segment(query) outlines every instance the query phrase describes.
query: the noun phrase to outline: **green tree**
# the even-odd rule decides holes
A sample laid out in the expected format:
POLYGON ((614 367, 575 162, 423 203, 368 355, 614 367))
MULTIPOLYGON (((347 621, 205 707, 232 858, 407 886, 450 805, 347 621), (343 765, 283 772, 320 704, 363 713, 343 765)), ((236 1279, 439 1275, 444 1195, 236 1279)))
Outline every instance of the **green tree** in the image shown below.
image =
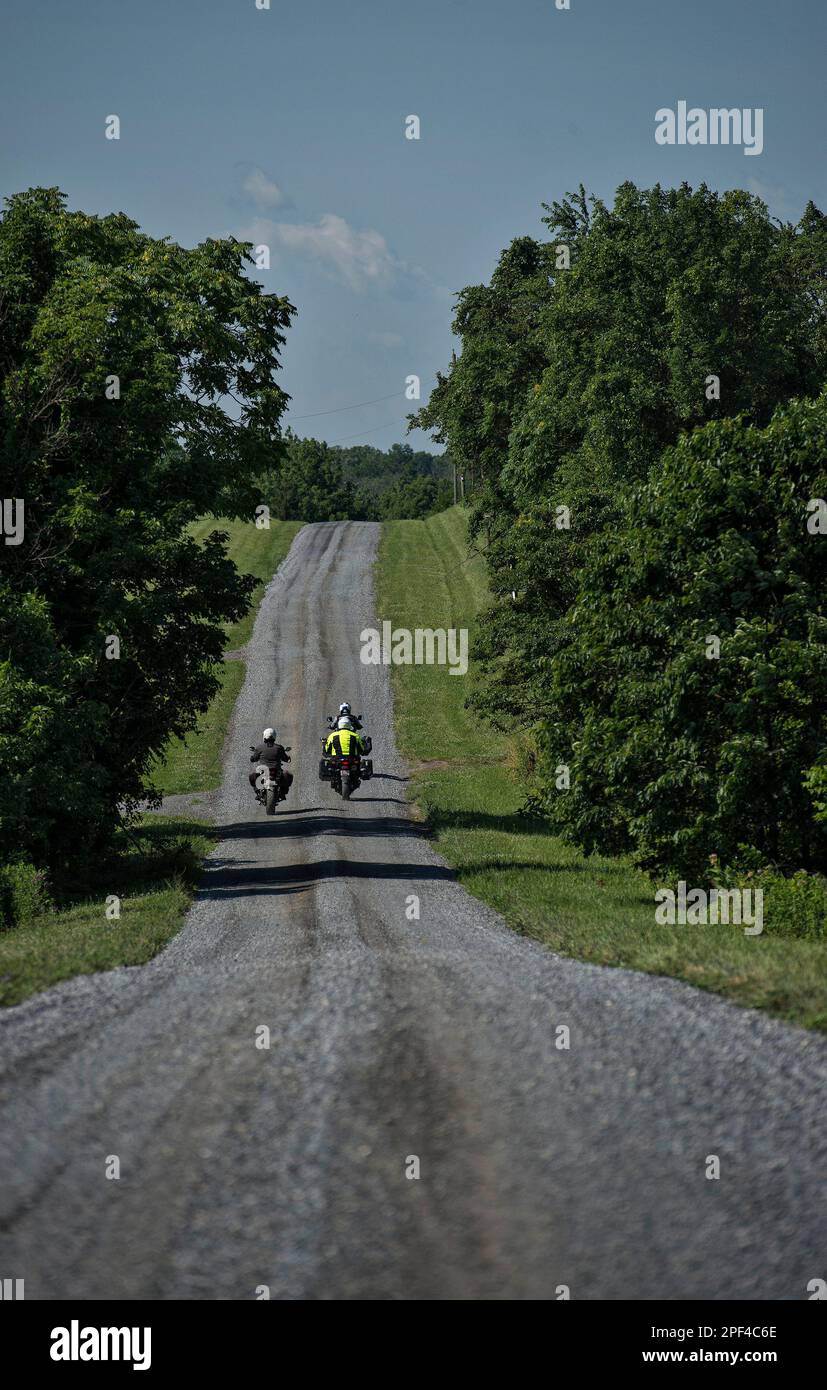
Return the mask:
POLYGON ((117 807, 144 795, 146 768, 172 735, 187 732, 215 692, 225 622, 242 616, 252 586, 238 575, 218 534, 199 546, 187 535, 187 524, 205 512, 250 517, 261 498, 254 481, 279 451, 279 421, 287 399, 274 377, 293 307, 245 276, 251 249, 241 242, 210 240, 192 249, 147 236, 123 213, 101 218, 67 210, 59 189, 33 189, 7 200, 0 222, 0 470, 3 496, 24 500, 25 529, 22 544, 0 548, 0 850, 62 867, 103 840, 115 821, 117 807))
POLYGON ((324 442, 309 438, 302 439, 289 435, 287 450, 274 481, 274 506, 279 517, 313 522, 358 519, 354 485, 344 477, 341 464, 333 447, 324 442))
POLYGON ((567 617, 570 638, 554 665, 549 700, 554 714, 543 723, 538 799, 558 830, 588 850, 631 852, 642 867, 701 881, 712 853, 731 863, 747 845, 783 869, 825 868, 824 768, 827 763, 827 536, 811 529, 810 501, 827 498, 827 394, 781 408, 764 430, 738 419, 702 427, 666 453, 650 481, 628 496, 619 528, 580 570, 578 591, 567 617))
POLYGON ((445 465, 439 456, 414 452, 409 445, 397 444, 385 452, 369 446, 356 446, 347 450, 310 438, 300 439, 289 433, 287 455, 268 481, 279 517, 301 519, 309 522, 351 519, 370 520, 423 517, 448 506, 452 500, 451 488, 444 477, 445 465))
MULTIPOLYGON (((739 190, 719 195, 705 187, 639 190, 630 182, 621 186, 611 209, 580 194, 547 209, 552 248, 569 245, 572 268, 558 271, 539 320, 546 368, 511 397, 504 394, 500 438, 508 437, 498 487, 503 522, 487 534, 490 580, 495 602, 484 626, 481 651, 488 677, 481 690, 485 707, 500 710, 503 720, 528 725, 549 710, 550 672, 569 635, 565 617, 576 593, 579 570, 614 527, 625 490, 645 479, 662 453, 684 431, 740 413, 753 422, 766 425, 777 405, 793 397, 816 395, 827 375, 823 290, 827 259, 824 218, 812 207, 797 227, 774 224, 761 200, 739 190)), ((472 374, 484 399, 489 378, 481 371, 472 374)))
POLYGON ((554 249, 525 236, 514 241, 501 255, 489 285, 470 286, 459 293, 452 329, 462 339, 462 351, 447 373, 441 374, 427 404, 410 419, 410 427, 431 430, 438 441, 449 443, 451 455, 464 479, 467 493, 479 490, 476 522, 496 524, 503 503, 497 485, 507 455, 509 438, 516 413, 530 385, 539 379, 547 361, 542 331, 543 313, 551 298, 554 275, 554 249))
POLYGON ((451 486, 445 479, 438 480, 420 475, 415 475, 402 478, 378 498, 378 514, 381 519, 423 519, 447 508, 453 502, 451 486))

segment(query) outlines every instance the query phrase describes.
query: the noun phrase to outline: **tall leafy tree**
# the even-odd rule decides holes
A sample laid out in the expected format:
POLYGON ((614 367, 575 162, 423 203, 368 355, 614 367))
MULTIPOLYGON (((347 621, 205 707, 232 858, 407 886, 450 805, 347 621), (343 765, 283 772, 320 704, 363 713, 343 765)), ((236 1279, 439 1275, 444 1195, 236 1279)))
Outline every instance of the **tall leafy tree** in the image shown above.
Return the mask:
POLYGON ((781 408, 764 430, 739 420, 717 422, 687 435, 665 455, 650 481, 628 495, 617 531, 587 557, 567 620, 571 637, 553 667, 549 700, 553 713, 542 725, 539 800, 560 832, 589 850, 630 852, 643 867, 701 881, 712 853, 731 863, 747 846, 785 869, 824 869, 827 839, 823 800, 827 754, 827 394, 781 408))
POLYGON ((495 604, 483 628, 482 651, 488 676, 482 698, 508 722, 533 723, 549 709, 550 674, 558 652, 568 641, 566 614, 575 594, 580 567, 613 528, 625 489, 644 479, 661 454, 684 431, 740 413, 760 425, 769 420, 775 407, 792 396, 816 394, 827 374, 823 320, 823 285, 826 266, 823 218, 812 208, 797 228, 774 223, 761 200, 739 190, 719 195, 705 187, 641 190, 624 183, 611 209, 580 194, 547 210, 553 248, 569 245, 571 269, 556 272, 553 290, 540 318, 547 367, 516 399, 499 489, 509 522, 494 534, 487 558, 495 604))
POLYGON ((274 484, 274 507, 281 518, 293 518, 311 522, 355 519, 357 510, 353 483, 345 479, 340 461, 334 448, 325 442, 310 438, 300 438, 290 435, 287 450, 274 484))
POLYGON ((823 402, 812 406, 827 376, 827 223, 811 203, 798 225, 777 223, 759 199, 739 190, 718 195, 704 186, 641 190, 626 182, 610 207, 580 191, 546 208, 549 244, 512 243, 488 285, 462 292, 454 325, 463 349, 414 423, 436 430, 455 456, 475 462, 472 526, 485 541, 493 603, 481 624, 477 650, 483 674, 474 703, 503 728, 531 727, 540 752, 536 799, 562 832, 588 848, 632 851, 645 866, 699 872, 711 852, 730 855, 745 841, 782 864, 822 862, 827 779, 823 720, 823 547, 802 525, 805 496, 823 496, 823 402), (721 628, 721 663, 707 662, 702 639, 721 628), (786 416, 773 413, 793 397, 801 400, 786 416))
POLYGON ((171 735, 187 732, 216 689, 224 622, 242 615, 250 587, 236 572, 219 534, 199 546, 187 534, 187 524, 206 511, 251 518, 260 498, 255 479, 279 452, 280 420, 287 398, 275 380, 292 306, 246 276, 250 247, 232 240, 210 240, 192 249, 147 236, 123 213, 100 218, 68 210, 58 189, 33 189, 7 200, 0 224, 0 472, 3 496, 24 502, 24 534, 21 544, 0 547, 0 849, 60 865, 99 842, 112 826, 117 806, 144 794, 146 769, 171 735))
POLYGON ((459 292, 453 326, 463 345, 447 373, 440 373, 428 403, 410 420, 410 426, 432 431, 438 441, 447 442, 468 493, 477 492, 477 523, 490 530, 504 505, 497 485, 507 454, 509 437, 516 413, 530 384, 539 378, 547 361, 542 331, 543 312, 550 299, 554 275, 553 248, 526 237, 516 239, 501 255, 489 285, 474 285, 459 292))

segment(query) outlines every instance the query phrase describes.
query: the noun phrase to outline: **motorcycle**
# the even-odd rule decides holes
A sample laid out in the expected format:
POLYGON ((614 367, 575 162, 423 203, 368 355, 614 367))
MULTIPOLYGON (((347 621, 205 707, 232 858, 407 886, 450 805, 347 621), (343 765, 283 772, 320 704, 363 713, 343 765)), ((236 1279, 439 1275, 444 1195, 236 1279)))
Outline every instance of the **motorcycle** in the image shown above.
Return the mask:
MULTIPOLYGON (((256 800, 264 806, 268 815, 275 814, 276 805, 287 797, 282 777, 282 769, 280 764, 268 765, 259 762, 255 770, 257 774, 255 792, 256 800)), ((285 752, 290 752, 290 746, 285 746, 285 752)), ((255 752, 255 746, 251 745, 251 752, 255 752)))
MULTIPOLYGON (((319 766, 319 776, 320 780, 329 782, 332 788, 346 800, 350 799, 353 791, 364 781, 369 781, 373 774, 373 760, 357 753, 345 755, 323 753, 319 766)), ((372 752, 372 740, 366 735, 363 740, 366 754, 372 752)), ((336 722, 328 715, 328 724, 330 732, 335 730, 336 722)), ((328 734, 321 739, 323 750, 327 740, 328 734)), ((361 729, 361 720, 357 715, 356 724, 361 729)))

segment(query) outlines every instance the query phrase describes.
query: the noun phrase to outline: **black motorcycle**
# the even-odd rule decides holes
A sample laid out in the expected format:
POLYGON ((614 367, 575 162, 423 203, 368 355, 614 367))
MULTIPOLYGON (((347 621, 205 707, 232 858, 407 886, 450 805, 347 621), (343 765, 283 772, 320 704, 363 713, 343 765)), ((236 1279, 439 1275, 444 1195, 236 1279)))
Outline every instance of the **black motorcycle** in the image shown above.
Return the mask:
MULTIPOLYGON (((257 773, 255 791, 256 801, 265 806, 267 815, 275 814, 276 805, 286 798, 286 790, 282 775, 282 768, 280 764, 268 765, 260 762, 255 769, 257 773)), ((285 752, 290 752, 290 746, 285 746, 285 752)), ((255 746, 251 745, 251 752, 256 752, 255 746)))
MULTIPOLYGON (((370 780, 373 774, 373 763, 371 759, 355 752, 349 755, 323 753, 319 766, 319 776, 320 780, 329 782, 332 788, 346 800, 350 799, 352 792, 364 781, 370 780)), ((369 754, 372 750, 372 739, 364 736, 365 752, 369 754)), ((333 732, 336 727, 336 722, 328 715, 329 732, 333 732)), ((321 739, 324 748, 330 734, 321 739)), ((360 717, 355 721, 361 729, 360 717)))

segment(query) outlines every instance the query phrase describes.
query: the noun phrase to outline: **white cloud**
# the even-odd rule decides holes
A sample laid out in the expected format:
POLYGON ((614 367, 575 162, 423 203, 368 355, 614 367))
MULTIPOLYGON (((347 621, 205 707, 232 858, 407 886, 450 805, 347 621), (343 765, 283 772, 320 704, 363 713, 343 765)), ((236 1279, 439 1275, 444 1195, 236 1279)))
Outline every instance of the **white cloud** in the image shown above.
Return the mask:
POLYGON ((342 217, 332 213, 324 213, 316 224, 271 223, 271 245, 312 259, 357 291, 372 285, 389 285, 402 267, 390 250, 383 236, 373 229, 356 230, 342 217))
MULTIPOLYGON (((435 284, 421 267, 402 260, 392 252, 382 234, 371 228, 357 231, 342 216, 324 212, 316 223, 299 223, 279 222, 263 217, 256 217, 238 232, 240 239, 269 246, 274 264, 279 253, 299 256, 318 264, 326 274, 360 293, 372 287, 387 288, 392 285, 404 296, 410 296, 416 285, 427 292, 452 299, 450 292, 435 284)), ((387 335, 386 347, 398 345, 396 335, 387 335)))
POLYGON ((254 246, 266 245, 272 249, 274 245, 274 229, 276 225, 269 219, 258 217, 238 228, 235 234, 240 240, 251 242, 254 246))
POLYGON ((246 174, 241 185, 243 190, 259 208, 268 208, 282 205, 285 201, 285 195, 279 186, 261 169, 256 167, 246 174))

